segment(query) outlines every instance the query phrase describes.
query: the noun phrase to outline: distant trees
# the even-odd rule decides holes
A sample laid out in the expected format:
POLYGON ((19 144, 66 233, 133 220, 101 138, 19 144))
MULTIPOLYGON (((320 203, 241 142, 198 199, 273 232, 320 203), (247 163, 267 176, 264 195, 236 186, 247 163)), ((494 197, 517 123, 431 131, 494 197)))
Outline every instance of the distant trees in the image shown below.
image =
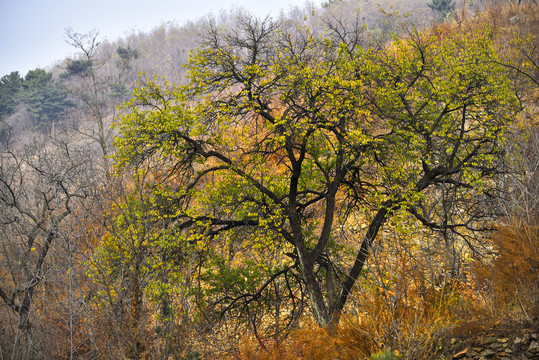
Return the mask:
POLYGON ((322 4, 323 7, 326 8, 333 4, 334 3, 338 2, 342 2, 345 0, 329 0, 323 3, 322 4))
POLYGON ((135 59, 139 57, 139 55, 138 51, 130 48, 129 46, 126 48, 119 46, 116 51, 116 52, 124 62, 128 62, 132 59, 135 59))
POLYGON ((66 66, 66 72, 62 75, 69 93, 78 104, 78 113, 72 115, 76 120, 74 124, 78 132, 96 144, 99 148, 102 155, 101 159, 104 174, 110 175, 111 170, 109 156, 111 151, 110 146, 112 139, 112 130, 110 126, 116 114, 116 107, 130 96, 130 80, 134 71, 126 72, 138 55, 137 51, 130 48, 118 47, 116 52, 119 57, 118 64, 114 66, 109 54, 99 53, 99 34, 96 30, 85 34, 76 33, 73 29, 66 29, 67 42, 82 54, 80 58, 67 61, 66 66))
POLYGON ((38 127, 59 119, 73 104, 68 98, 67 92, 61 83, 53 79, 52 74, 42 69, 37 69, 28 72, 24 79, 20 92, 17 96, 24 103, 26 108, 33 118, 34 126, 38 127))
MULTIPOLYGON (((296 33, 279 31, 279 24, 245 17, 238 19, 237 26, 225 31, 214 25, 205 35, 204 42, 189 64, 190 82, 185 88, 151 81, 140 84, 119 125, 121 135, 116 141, 118 162, 123 165, 158 162, 170 165, 148 183, 156 194, 155 210, 171 229, 178 229, 189 243, 195 243, 213 259, 221 259, 234 286, 222 284, 226 297, 212 300, 226 311, 236 307, 248 312, 257 303, 274 297, 287 302, 287 308, 294 309, 305 293, 313 314, 321 326, 336 323, 369 256, 371 247, 386 220, 408 213, 418 224, 435 231, 450 232, 471 245, 474 232, 486 229, 484 221, 491 218, 481 199, 495 196, 496 188, 491 178, 500 171, 503 152, 500 146, 518 108, 503 67, 494 65, 497 55, 485 35, 462 34, 439 39, 436 33, 412 33, 406 42, 396 41, 385 49, 365 48, 362 27, 328 21, 326 35, 318 35, 305 28, 296 33), (352 227, 361 212, 367 225, 359 243, 347 241, 337 229, 352 227), (343 255, 346 247, 356 255, 354 259, 343 255)), ((207 283, 218 285, 221 280, 216 273, 207 283)))
POLYGON ((3 77, 0 81, 0 136, 4 137, 9 130, 9 126, 6 122, 7 118, 15 113, 19 104, 26 110, 31 118, 30 123, 32 127, 39 128, 47 125, 62 118, 73 104, 68 98, 67 92, 62 83, 54 79, 51 73, 41 69, 36 69, 28 72, 24 78, 21 78, 17 71, 3 77))
POLYGON ((13 72, 8 75, 3 76, 0 80, 0 121, 4 120, 8 116, 14 113, 16 105, 16 96, 21 89, 23 81, 18 72, 13 72))
POLYGON ((427 5, 435 12, 436 12, 439 20, 443 20, 447 18, 448 16, 454 12, 455 8, 455 4, 454 0, 432 0, 432 3, 428 3, 427 5))
POLYGON ((455 311, 479 306, 474 299, 488 291, 468 288, 463 270, 491 272, 497 280, 484 275, 497 297, 507 296, 531 320, 536 311, 537 225, 537 128, 532 126, 537 93, 528 86, 537 84, 537 55, 535 39, 501 39, 498 30, 461 23, 423 31, 397 26, 391 19, 377 30, 366 27, 382 19, 354 9, 370 2, 330 0, 323 14, 306 18, 299 7, 278 21, 257 19, 237 12, 180 27, 168 23, 148 34, 138 33, 119 43, 100 42, 96 31, 82 35, 68 29, 66 38, 80 53, 60 65, 58 80, 39 68, 23 79, 16 71, 0 79, 0 125, 6 130, 0 157, 0 358, 199 358, 198 354, 240 358, 271 357, 272 350, 290 349, 289 356, 326 358, 329 348, 353 358, 399 353, 404 358, 430 358, 440 329, 453 324, 455 311), (57 86, 75 106, 47 114, 48 103, 62 103, 52 89, 57 86), (131 83, 140 69, 167 77, 141 76, 134 87, 131 83), (47 132, 43 126, 66 115, 67 121, 47 132), (529 125, 525 138, 513 124, 521 119, 529 125), (20 123, 35 131, 11 132, 20 123), (479 267, 481 254, 496 255, 479 267), (313 320, 324 328, 309 333, 313 320), (502 229, 496 238, 489 230, 502 229), (243 351, 244 343, 257 349, 243 351), (496 40, 505 50, 496 50, 496 40))
POLYGON ((88 75, 89 70, 90 72, 90 68, 92 65, 92 61, 90 60, 69 60, 66 64, 66 72, 61 75, 63 78, 67 78, 71 76, 83 76, 88 75))
POLYGON ((17 95, 21 89, 23 80, 20 76, 18 72, 13 72, 8 75, 3 76, 0 80, 0 140, 5 138, 9 129, 9 125, 5 123, 5 120, 16 111, 17 99, 17 95))

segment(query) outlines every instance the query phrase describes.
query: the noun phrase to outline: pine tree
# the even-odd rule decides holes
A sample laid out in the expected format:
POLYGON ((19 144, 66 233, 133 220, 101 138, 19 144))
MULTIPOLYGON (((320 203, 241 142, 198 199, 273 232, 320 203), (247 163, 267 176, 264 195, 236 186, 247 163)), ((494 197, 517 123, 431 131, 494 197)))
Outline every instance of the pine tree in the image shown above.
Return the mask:
POLYGON ((438 18, 439 20, 443 20, 447 18, 448 16, 452 14, 455 9, 455 4, 453 0, 432 0, 432 3, 427 4, 428 6, 438 14, 438 18))
POLYGON ((52 74, 42 69, 36 69, 28 72, 22 84, 22 88, 18 95, 19 99, 25 104, 28 111, 34 117, 35 125, 39 126, 55 120, 62 116, 64 112, 68 107, 72 106, 72 102, 67 97, 67 92, 62 84, 53 79, 52 74))

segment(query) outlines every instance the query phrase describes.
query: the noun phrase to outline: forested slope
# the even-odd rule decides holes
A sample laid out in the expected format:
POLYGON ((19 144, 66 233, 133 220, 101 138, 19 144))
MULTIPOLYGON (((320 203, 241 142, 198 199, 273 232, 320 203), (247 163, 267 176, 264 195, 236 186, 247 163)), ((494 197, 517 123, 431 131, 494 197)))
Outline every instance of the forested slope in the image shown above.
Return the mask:
POLYGON ((473 356, 463 348, 480 343, 465 339, 507 328, 536 334, 539 318, 539 173, 538 99, 539 95, 538 6, 534 3, 454 4, 450 1, 381 3, 366 1, 330 1, 318 10, 308 5, 262 20, 236 9, 183 25, 164 24, 150 33, 135 33, 114 42, 101 42, 98 32, 80 34, 69 28, 65 35, 79 54, 48 70, 37 69, 21 77, 16 71, 0 79, 0 103, 0 358, 11 359, 358 359, 428 359, 473 356))

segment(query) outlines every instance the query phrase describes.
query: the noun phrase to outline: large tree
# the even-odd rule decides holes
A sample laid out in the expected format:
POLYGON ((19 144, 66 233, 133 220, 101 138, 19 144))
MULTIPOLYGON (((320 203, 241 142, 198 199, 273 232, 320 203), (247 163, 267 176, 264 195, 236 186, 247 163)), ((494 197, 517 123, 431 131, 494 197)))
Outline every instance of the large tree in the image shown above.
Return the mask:
POLYGON ((293 314, 303 292, 307 297, 313 314, 320 326, 336 323, 369 256, 369 251, 384 223, 391 217, 408 214, 421 226, 455 235, 473 246, 473 234, 487 228, 482 220, 490 219, 490 208, 481 203, 495 195, 495 176, 500 170, 504 135, 518 110, 503 68, 497 65, 488 30, 483 34, 463 34, 444 37, 436 33, 409 33, 408 39, 377 47, 367 45, 368 34, 358 25, 329 20, 319 34, 307 28, 287 32, 271 21, 242 17, 234 28, 210 27, 199 50, 189 59, 190 82, 184 88, 155 80, 141 81, 119 125, 121 136, 116 140, 118 164, 125 166, 144 162, 162 165, 147 184, 154 190, 155 213, 168 227, 177 229, 198 254, 209 253, 212 258, 200 277, 208 282, 202 289, 222 284, 222 311, 240 307, 247 312, 254 303, 272 298, 291 301, 283 306, 283 314, 293 314), (356 228, 357 242, 345 239, 356 228), (355 224, 356 220, 367 223, 363 231, 355 224), (344 248, 352 249, 354 256, 348 256, 344 248))

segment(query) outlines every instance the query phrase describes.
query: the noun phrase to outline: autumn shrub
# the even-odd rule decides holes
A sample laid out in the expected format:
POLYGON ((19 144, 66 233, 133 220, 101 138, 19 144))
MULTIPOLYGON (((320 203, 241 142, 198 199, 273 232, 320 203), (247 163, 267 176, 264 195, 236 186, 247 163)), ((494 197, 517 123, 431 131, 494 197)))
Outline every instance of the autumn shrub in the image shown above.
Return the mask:
POLYGON ((537 214, 539 207, 539 184, 537 180, 539 173, 537 166, 539 159, 538 101, 539 97, 539 39, 536 35, 539 24, 539 6, 531 2, 496 4, 481 11, 462 25, 476 30, 478 24, 491 23, 496 29, 495 42, 503 55, 503 62, 513 78, 524 108, 519 121, 520 130, 513 133, 513 137, 506 146, 512 174, 504 178, 506 189, 506 199, 501 208, 507 218, 499 220, 496 233, 490 238, 490 245, 483 252, 492 255, 478 259, 472 268, 473 272, 472 276, 475 283, 476 309, 484 319, 489 318, 498 320, 503 317, 518 320, 528 321, 538 318, 539 278, 539 218, 537 214))
POLYGON ((529 224, 513 218, 509 223, 500 225, 497 233, 492 239, 493 249, 496 257, 491 261, 485 260, 475 265, 474 269, 485 303, 485 310, 490 309, 495 312, 497 316, 505 315, 514 319, 527 320, 537 320, 539 316, 539 307, 537 303, 539 296, 539 221, 535 220, 529 224))
POLYGON ((399 358, 400 358, 398 352, 385 351, 381 351, 373 355, 372 358, 374 360, 395 360, 399 358))
POLYGON ((288 338, 281 341, 269 341, 262 347, 259 342, 252 339, 242 343, 238 358, 240 359, 265 360, 320 359, 333 359, 340 358, 339 338, 324 328, 319 327, 313 320, 307 320, 302 327, 293 331, 288 338))
MULTIPOLYGON (((263 347, 258 340, 248 338, 243 340, 238 353, 238 359, 245 360, 284 360, 307 359, 317 360, 332 359, 357 359, 366 354, 370 346, 364 347, 362 346, 356 347, 359 343, 353 330, 345 325, 337 325, 330 331, 326 328, 322 328, 312 319, 305 319, 300 328, 296 329, 290 333, 288 337, 279 342, 273 341, 268 341, 263 347), (354 337, 354 341, 347 342, 347 337, 354 337)), ((368 341, 367 337, 362 338, 368 341)))
MULTIPOLYGON (((464 296, 465 286, 462 281, 456 279, 438 284, 424 280, 426 276, 417 270, 401 268, 394 273, 387 273, 393 280, 384 279, 382 285, 372 282, 356 296, 356 315, 346 319, 341 330, 341 341, 350 354, 361 354, 363 358, 386 352, 394 352, 401 355, 407 359, 431 358, 438 350, 438 341, 441 334, 448 332, 457 320, 458 315, 464 305, 464 296)), ((401 264, 410 267, 410 262, 401 264)))
MULTIPOLYGON (((361 314, 351 315, 343 317, 339 325, 331 332, 313 322, 307 323, 300 329, 293 332, 287 340, 262 349, 256 341, 247 341, 242 344, 238 359, 271 360, 306 359, 318 360, 333 359, 351 360, 356 359, 421 359, 430 358, 436 354, 439 349, 439 342, 441 335, 445 336, 456 320, 448 316, 439 307, 434 311, 442 313, 436 317, 427 317, 423 309, 409 309, 405 311, 396 311, 381 291, 378 295, 372 293, 368 295, 370 303, 366 305, 361 314)), ((429 305, 434 308, 435 304, 429 305)))
POLYGON ((383 254, 375 249, 369 268, 364 274, 364 282, 362 287, 353 293, 353 303, 332 331, 318 326, 314 322, 303 320, 299 329, 292 332, 288 339, 263 349, 255 341, 245 342, 242 346, 240 359, 372 359, 392 358, 419 359, 434 358, 442 349, 442 342, 459 322, 461 317, 474 309, 473 283, 465 271, 458 276, 444 278, 442 273, 449 260, 444 258, 442 249, 436 249, 441 253, 434 258, 435 249, 430 247, 429 254, 433 263, 429 264, 423 258, 423 249, 418 244, 418 233, 411 237, 401 237, 397 234, 392 233, 389 241, 382 240, 378 245, 386 247, 383 254), (431 274, 430 265, 438 270, 431 274))

